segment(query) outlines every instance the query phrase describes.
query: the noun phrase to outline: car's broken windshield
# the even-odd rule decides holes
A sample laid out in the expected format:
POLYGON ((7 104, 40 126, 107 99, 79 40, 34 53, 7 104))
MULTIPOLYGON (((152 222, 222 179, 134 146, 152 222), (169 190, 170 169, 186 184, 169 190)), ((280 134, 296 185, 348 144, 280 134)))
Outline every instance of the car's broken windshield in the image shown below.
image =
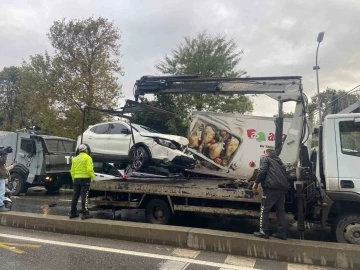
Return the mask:
POLYGON ((159 133, 159 132, 155 130, 148 127, 136 124, 132 124, 132 126, 136 131, 144 133, 159 133))

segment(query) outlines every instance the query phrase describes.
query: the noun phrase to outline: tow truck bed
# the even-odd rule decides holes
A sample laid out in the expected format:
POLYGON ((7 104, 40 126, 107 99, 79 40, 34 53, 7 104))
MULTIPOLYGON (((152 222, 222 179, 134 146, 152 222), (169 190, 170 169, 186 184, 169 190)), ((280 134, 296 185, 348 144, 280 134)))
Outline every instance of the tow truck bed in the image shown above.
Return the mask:
POLYGON ((92 182, 90 187, 89 202, 96 210, 100 209, 112 209, 115 219, 115 211, 123 209, 136 208, 145 209, 146 220, 150 223, 163 224, 169 224, 172 216, 177 212, 194 212, 210 214, 231 215, 253 217, 260 217, 259 204, 261 201, 261 195, 254 196, 250 188, 250 183, 246 181, 235 181, 232 179, 207 179, 201 178, 197 179, 149 178, 141 178, 119 179, 114 178, 110 180, 103 180, 92 182))
POLYGON ((252 193, 251 189, 248 188, 248 184, 244 182, 236 182, 232 179, 182 179, 160 178, 154 179, 133 178, 129 179, 117 179, 98 181, 91 183, 91 191, 97 191, 123 193, 146 194, 180 197, 206 199, 235 201, 250 202, 260 202, 260 198, 252 193))

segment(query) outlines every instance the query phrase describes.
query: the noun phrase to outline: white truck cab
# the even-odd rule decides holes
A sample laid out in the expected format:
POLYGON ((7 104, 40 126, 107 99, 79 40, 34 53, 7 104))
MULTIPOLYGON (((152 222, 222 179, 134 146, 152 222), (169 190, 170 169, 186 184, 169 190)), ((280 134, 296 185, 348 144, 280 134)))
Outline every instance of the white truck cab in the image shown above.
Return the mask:
POLYGON ((336 114, 326 116, 323 129, 323 158, 324 164, 323 173, 323 177, 325 184, 326 195, 323 201, 323 210, 322 214, 323 220, 332 224, 332 230, 336 241, 345 243, 360 244, 360 113, 355 113, 351 114, 336 114))
POLYGON ((332 192, 358 193, 360 202, 360 120, 360 114, 335 114, 333 115, 329 115, 325 118, 323 139, 324 151, 324 171, 326 178, 326 190, 332 192))

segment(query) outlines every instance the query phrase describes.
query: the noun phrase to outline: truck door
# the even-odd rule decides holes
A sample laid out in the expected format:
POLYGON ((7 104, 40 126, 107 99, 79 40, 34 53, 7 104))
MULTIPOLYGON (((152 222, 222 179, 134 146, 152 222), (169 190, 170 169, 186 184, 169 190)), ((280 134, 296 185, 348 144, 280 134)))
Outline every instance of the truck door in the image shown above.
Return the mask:
POLYGON ((359 171, 360 163, 360 122, 355 122, 353 117, 352 119, 346 118, 348 119, 336 119, 335 124, 336 139, 337 149, 337 157, 339 177, 339 190, 341 191, 360 192, 360 169, 359 171))
POLYGON ((19 142, 20 145, 16 159, 16 163, 21 163, 29 169, 29 174, 27 180, 28 183, 33 183, 36 176, 42 174, 43 164, 43 156, 41 143, 38 143, 38 141, 30 138, 21 138, 19 142))

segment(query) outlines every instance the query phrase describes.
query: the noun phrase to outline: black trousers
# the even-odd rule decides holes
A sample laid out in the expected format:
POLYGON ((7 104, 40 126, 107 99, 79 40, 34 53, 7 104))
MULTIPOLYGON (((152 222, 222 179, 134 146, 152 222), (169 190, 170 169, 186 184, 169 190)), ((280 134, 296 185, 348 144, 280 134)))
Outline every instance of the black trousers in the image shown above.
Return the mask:
POLYGON ((278 227, 278 233, 286 233, 287 229, 287 223, 285 209, 285 196, 288 192, 283 190, 265 189, 263 193, 261 205, 260 228, 260 232, 267 234, 269 233, 269 213, 275 205, 278 227))
POLYGON ((91 182, 90 178, 81 178, 77 179, 74 179, 73 186, 74 192, 71 204, 71 212, 76 214, 77 210, 77 204, 80 196, 81 194, 81 202, 82 212, 88 212, 88 194, 90 186, 90 182, 91 182))

